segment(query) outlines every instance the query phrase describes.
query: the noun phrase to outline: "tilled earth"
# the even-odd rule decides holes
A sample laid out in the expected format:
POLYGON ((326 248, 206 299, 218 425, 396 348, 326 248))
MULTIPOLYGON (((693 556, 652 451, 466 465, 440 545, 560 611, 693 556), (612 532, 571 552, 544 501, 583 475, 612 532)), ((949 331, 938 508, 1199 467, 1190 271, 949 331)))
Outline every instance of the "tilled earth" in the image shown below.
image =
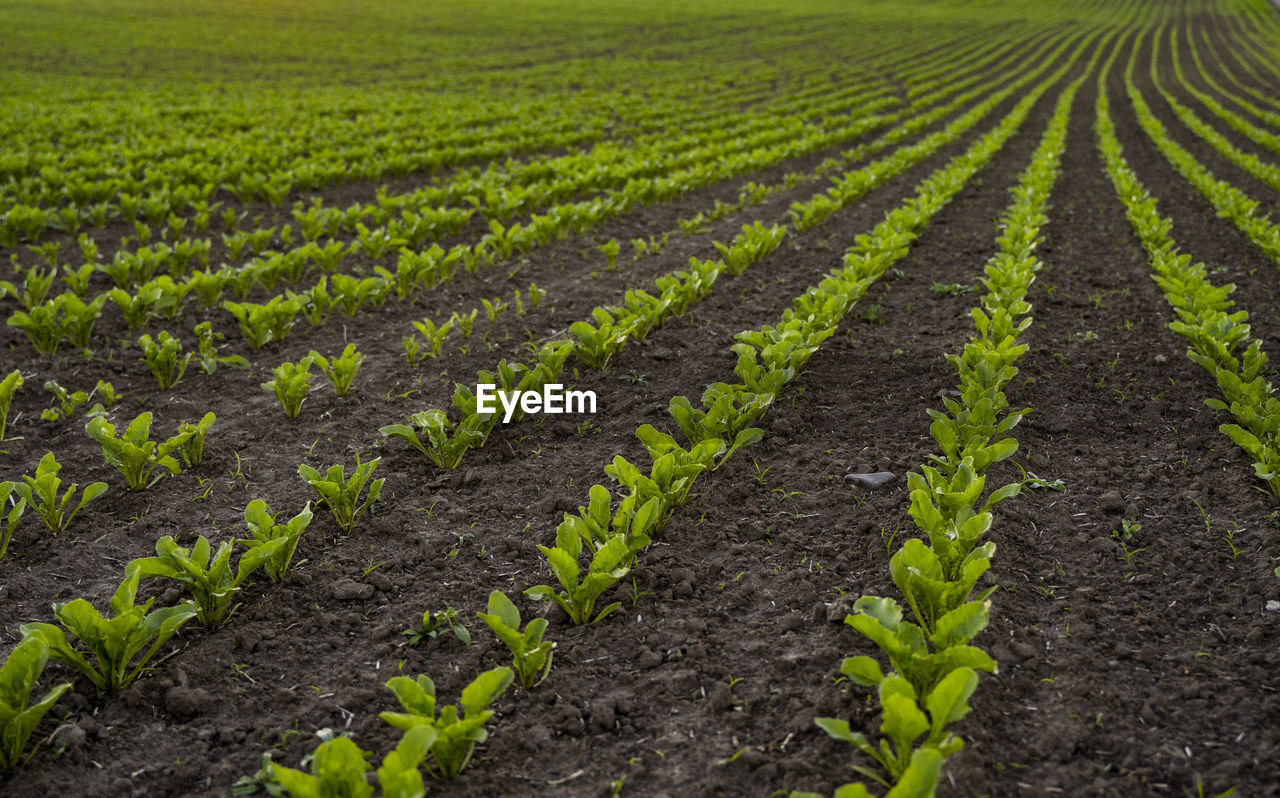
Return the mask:
MULTIPOLYGON (((264 754, 295 768, 322 728, 351 733, 360 746, 385 754, 397 736, 376 714, 399 707, 383 685, 392 675, 430 674, 445 701, 508 654, 475 616, 493 588, 511 595, 548 579, 540 552, 564 512, 576 510, 615 454, 646 463, 633 430, 644 422, 668 428, 667 401, 733 378, 733 334, 775 321, 793 297, 837 265, 844 250, 1012 106, 1011 99, 968 135, 736 277, 724 277, 709 298, 619 354, 604 372, 570 361, 576 388, 596 391, 599 412, 590 418, 546 417, 505 427, 449 474, 376 430, 424 407, 445 407, 452 387, 605 304, 727 241, 742 223, 775 221, 822 186, 807 183, 714 224, 707 235, 674 234, 663 251, 605 269, 599 243, 679 229, 675 221, 734 198, 747 178, 766 183, 793 169, 811 169, 836 149, 627 216, 591 235, 455 281, 412 302, 378 306, 250 353, 252 371, 189 372, 177 390, 158 393, 118 315, 104 317, 95 356, 35 357, 17 330, 3 328, 0 343, 28 378, 11 411, 6 479, 32 472, 45 451, 55 451, 68 481, 112 485, 59 539, 39 535, 28 517, 0 566, 0 622, 12 643, 21 622, 51 619, 50 603, 83 596, 103 607, 131 559, 149 554, 158 536, 240 538, 244 504, 259 497, 288 517, 312 498, 295 469, 379 456, 384 498, 350 535, 319 509, 284 584, 254 578, 230 622, 215 631, 188 625, 156 658, 152 672, 117 697, 101 698, 81 679, 40 730, 51 738, 23 771, 0 779, 5 795, 229 795, 234 781, 257 770, 264 754), (201 467, 129 494, 76 422, 39 422, 48 378, 78 390, 106 377, 124 397, 112 416, 119 423, 151 409, 160 436, 212 409, 218 415, 201 467), (275 365, 315 350, 336 354, 350 341, 368 356, 349 397, 336 399, 321 376, 296 422, 260 386, 275 365), (477 322, 474 335, 410 369, 399 351, 412 319, 439 319, 534 282, 549 292, 540 307, 477 322), (474 638, 469 647, 447 633, 411 648, 402 631, 442 608, 454 607, 474 638)), ((969 745, 946 769, 948 795, 1179 795, 1238 786, 1240 795, 1280 795, 1280 682, 1273 657, 1280 615, 1264 606, 1280 594, 1271 558, 1280 546, 1280 518, 1243 453, 1216 429, 1224 419, 1202 403, 1218 391, 1166 325, 1172 317, 1103 170, 1092 132, 1094 81, 1078 93, 1031 300, 1036 310, 1009 401, 1032 411, 1016 430, 1020 451, 988 477, 994 486, 1032 473, 1062 488, 1027 491, 997 511, 992 623, 979 639, 1001 666, 982 681, 959 732, 969 745), (1116 537, 1125 520, 1141 525, 1129 541, 1116 537)), ((842 621, 858 595, 893 595, 887 556, 911 534, 904 475, 934 451, 926 414, 957 382, 943 355, 962 346, 977 293, 938 294, 934 282, 974 286, 996 245, 997 221, 1051 114, 1058 91, 1049 91, 1005 149, 935 218, 908 255, 850 313, 762 422, 767 437, 697 483, 693 498, 610 597, 623 608, 602 624, 575 628, 554 610, 548 636, 559 644, 549 679, 529 692, 513 689, 499 700, 490 738, 458 780, 428 787, 436 795, 610 795, 762 795, 794 788, 828 792, 853 777, 854 753, 813 726, 814 716, 836 715, 873 730, 877 712, 866 691, 836 679, 842 657, 875 652, 842 621), (894 471, 888 487, 863 492, 843 478, 854 472, 894 471)), ((1236 292, 1268 350, 1276 351, 1275 267, 1176 174, 1138 128, 1119 79, 1108 85, 1125 155, 1175 223, 1174 238, 1236 292)), ((1191 148, 1214 173, 1260 194, 1208 148, 1191 148)), ((174 604, 181 592, 144 582, 144 595, 174 604)), ((1149 88, 1148 101, 1173 131, 1177 121, 1149 88)), ((518 598, 526 617, 545 609, 518 598)), ((224 313, 214 325, 237 338, 224 313)))

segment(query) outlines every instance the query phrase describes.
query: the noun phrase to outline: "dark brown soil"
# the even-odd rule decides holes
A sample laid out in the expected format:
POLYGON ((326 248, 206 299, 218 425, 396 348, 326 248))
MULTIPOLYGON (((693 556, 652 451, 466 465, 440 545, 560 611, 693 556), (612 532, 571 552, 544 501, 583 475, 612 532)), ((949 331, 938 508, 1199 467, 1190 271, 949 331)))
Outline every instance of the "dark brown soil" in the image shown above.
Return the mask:
MULTIPOLYGON (((577 387, 597 391, 597 416, 533 419, 500 431, 455 472, 442 473, 400 442, 383 443, 375 430, 423 407, 445 407, 452 385, 548 336, 693 256, 706 258, 744 222, 780 220, 790 202, 820 190, 809 184, 718 222, 707 236, 674 235, 664 251, 606 269, 598 243, 677 229, 677 220, 737 196, 738 180, 658 206, 405 303, 390 302, 251 353, 252 372, 192 370, 174 392, 157 392, 118 316, 105 317, 93 359, 69 351, 38 359, 15 329, 0 330, 0 344, 28 377, 11 410, 5 477, 31 472, 45 451, 56 451, 68 481, 111 484, 59 540, 40 535, 28 516, 0 567, 0 621, 9 647, 21 622, 50 619, 49 604, 82 596, 103 607, 131 558, 147 555, 158 536, 239 538, 244 504, 259 497, 290 516, 311 498, 295 469, 379 456, 384 500, 347 536, 321 510, 305 536, 296 573, 280 585, 256 577, 224 629, 185 628, 157 657, 153 671, 120 696, 100 697, 81 679, 39 730, 50 741, 23 771, 0 778, 3 795, 149 796, 228 795, 236 778, 255 773, 265 752, 295 768, 322 728, 351 733, 361 747, 385 754, 397 737, 376 715, 397 706, 383 685, 392 675, 428 673, 451 702, 476 672, 507 661, 507 652, 475 617, 493 588, 511 595, 547 579, 536 543, 548 543, 563 512, 575 510, 615 454, 647 463, 633 431, 644 422, 668 428, 667 401, 733 377, 733 334, 775 321, 790 299, 837 265, 844 250, 1013 105, 1012 98, 968 135, 779 250, 596 372, 572 361, 577 387), (82 432, 82 422, 40 422, 49 377, 77 390, 105 377, 124 395, 115 421, 152 409, 160 435, 212 409, 218 416, 201 467, 130 494, 82 432), (477 323, 473 337, 410 369, 399 352, 411 320, 465 310, 535 281, 549 292, 541 308, 477 323), (335 354, 350 340, 368 356, 349 397, 338 400, 319 376, 300 417, 291 423, 260 384, 275 365, 315 350, 335 354), (402 631, 445 606, 455 608, 474 636, 469 648, 448 634, 410 648, 402 631)), ((959 732, 969 747, 947 765, 944 795, 1180 795, 1238 787, 1238 795, 1280 795, 1280 681, 1274 659, 1280 614, 1263 609, 1280 591, 1273 573, 1280 535, 1274 499, 1259 490, 1247 457, 1216 429, 1223 419, 1202 404, 1218 390, 1190 359, 1096 154, 1093 81, 1078 94, 1035 285, 1028 352, 1008 396, 1034 412, 1017 428, 1019 466, 1066 489, 1025 492, 997 512, 992 623, 979 639, 1000 663, 1000 674, 983 679, 959 732), (1125 519, 1141 523, 1127 558, 1112 534, 1125 519)), ((926 414, 957 382, 943 355, 963 346, 976 293, 940 296, 934 282, 977 285, 1002 212, 1048 121, 1062 83, 1041 100, 1018 134, 935 219, 908 254, 854 309, 765 418, 766 439, 699 481, 692 499, 614 593, 622 611, 596 626, 575 627, 551 611, 556 664, 545 684, 500 698, 490 738, 456 782, 429 785, 429 795, 605 795, 621 780, 623 796, 766 795, 791 788, 832 792, 862 760, 813 726, 814 716, 837 715, 874 733, 877 716, 865 690, 835 681, 842 657, 876 652, 841 621, 860 594, 894 596, 887 555, 915 531, 906 512, 905 475, 934 451, 926 414), (887 489, 865 493, 844 482, 846 472, 884 470, 899 476, 887 489)), ((1271 297, 1280 277, 1231 224, 1214 216, 1142 135, 1116 80, 1109 92, 1127 156, 1172 219, 1179 244, 1231 280, 1269 350, 1280 333, 1271 297)), ((762 182, 820 162, 824 153, 745 178, 762 182)), ((990 474, 991 486, 1021 478, 1012 461, 990 474)), ((147 584, 160 605, 180 601, 180 591, 147 584)), ((228 318, 216 323, 243 350, 228 318)), ((526 617, 546 610, 518 598, 526 617)))

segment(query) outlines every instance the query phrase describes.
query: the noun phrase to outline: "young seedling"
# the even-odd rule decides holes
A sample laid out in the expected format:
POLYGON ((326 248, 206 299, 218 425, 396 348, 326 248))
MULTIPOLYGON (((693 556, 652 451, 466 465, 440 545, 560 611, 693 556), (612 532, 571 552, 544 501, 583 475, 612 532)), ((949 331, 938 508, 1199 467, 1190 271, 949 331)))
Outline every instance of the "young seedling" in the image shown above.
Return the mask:
POLYGON ((542 640, 548 621, 541 617, 530 620, 526 628, 521 632, 521 617, 517 608, 500 590, 491 591, 488 601, 489 614, 477 613, 511 651, 513 655, 513 667, 522 687, 528 689, 545 680, 550 670, 556 643, 542 640))
POLYGON ((18 521, 22 519, 22 515, 27 509, 27 500, 16 495, 17 485, 11 482, 0 482, 0 561, 9 551, 9 541, 13 540, 13 533, 18 527, 18 521), (9 509, 8 515, 4 514, 5 508, 9 509), (8 506, 12 503, 12 507, 8 506))
POLYGON ((500 313, 510 306, 499 298, 492 301, 485 299, 480 300, 486 311, 487 318, 491 327, 495 326, 500 313))
POLYGON ((54 605, 54 614, 61 626, 44 623, 30 623, 20 626, 23 638, 34 637, 48 645, 50 658, 80 671, 101 691, 113 694, 129 686, 146 670, 146 664, 164 643, 197 613, 196 607, 190 601, 174 606, 151 611, 154 598, 141 605, 135 604, 138 577, 134 575, 126 577, 110 601, 111 618, 104 616, 87 601, 80 599, 54 605), (67 630, 85 647, 76 649, 67 641, 67 630))
POLYGON ((346 395, 357 372, 366 356, 357 352, 355 344, 348 344, 340 356, 331 360, 327 359, 314 350, 310 352, 309 357, 325 375, 329 380, 337 396, 341 397, 346 395))
MULTIPOLYGON (((264 784, 269 795, 281 795, 281 788, 296 798, 372 798, 375 789, 367 783, 368 755, 347 737, 333 737, 327 729, 318 734, 324 741, 309 758, 312 772, 308 773, 274 764, 268 753, 264 755, 262 767, 256 779, 246 777, 236 784, 253 791, 264 784)), ((421 725, 406 732, 394 750, 386 756, 376 774, 384 798, 410 798, 426 794, 419 767, 436 741, 436 729, 421 725)))
POLYGON ((189 467, 197 467, 202 461, 206 435, 216 418, 214 412, 207 412, 198 423, 182 422, 179 426, 179 433, 189 433, 190 437, 178 450, 183 462, 189 467))
POLYGON ((273 371, 273 380, 260 384, 263 389, 273 393, 280 402, 288 418, 293 419, 297 417, 309 391, 312 374, 309 369, 313 361, 311 356, 306 356, 296 364, 284 362, 273 371))
POLYGON ((469 631, 459 620, 457 612, 451 607, 447 606, 445 610, 435 611, 428 610, 423 613, 419 627, 404 630, 403 634, 409 638, 408 645, 415 648, 424 638, 434 639, 446 631, 452 632, 468 649, 471 644, 471 637, 469 631))
POLYGON ((575 625, 598 622, 621 607, 621 602, 615 602, 603 608, 597 615, 594 611, 596 601, 602 593, 627 575, 637 552, 649 544, 650 540, 643 532, 626 535, 616 535, 596 548, 593 542, 591 560, 586 575, 582 574, 579 558, 584 546, 584 539, 570 524, 561 524, 557 531, 557 539, 555 548, 539 546, 562 589, 558 592, 553 586, 540 585, 527 589, 524 595, 538 601, 551 600, 561 607, 575 625))
POLYGON ((605 256, 608 267, 612 269, 616 267, 617 260, 620 250, 620 244, 616 239, 612 239, 598 247, 598 248, 605 256))
POLYGON ((14 394, 23 386, 24 381, 19 370, 16 369, 0 381, 0 444, 6 440, 6 430, 9 411, 14 394))
POLYGON ((391 725, 407 732, 420 727, 435 729, 437 736, 429 750, 436 766, 426 765, 427 772, 434 778, 454 778, 465 768, 473 753, 476 744, 487 739, 488 733, 484 726, 494 713, 487 708, 510 686, 514 678, 510 668, 500 667, 481 674, 462 691, 460 705, 437 706, 434 682, 423 674, 415 680, 400 676, 393 677, 386 684, 407 712, 383 712, 378 716, 391 725))
POLYGON ((55 536, 65 530, 83 506, 105 492, 108 486, 103 482, 95 482, 85 487, 78 504, 67 512, 79 485, 73 484, 59 497, 61 482, 58 476, 61 467, 51 451, 43 457, 37 467, 35 477, 23 476, 24 484, 15 485, 14 492, 36 511, 55 536))
POLYGON ((298 466, 299 474, 314 490, 321 502, 329 506, 340 529, 345 532, 353 530, 360 517, 378 500, 385 479, 381 478, 368 482, 380 458, 361 463, 357 455, 356 469, 350 479, 345 478, 343 466, 339 465, 330 466, 323 478, 317 470, 304 464, 298 466), (359 504, 359 497, 367 482, 370 488, 364 502, 359 504))
POLYGON ((181 465, 170 455, 188 442, 192 432, 181 432, 160 444, 150 441, 151 411, 146 411, 133 420, 120 438, 116 438, 116 427, 100 417, 92 419, 86 426, 86 433, 101 445, 105 460, 123 474, 130 490, 142 490, 153 485, 164 476, 163 472, 153 478, 152 474, 158 469, 163 469, 170 474, 175 475, 181 472, 181 465))
POLYGON ((241 355, 220 356, 217 352, 217 343, 225 339, 224 335, 213 330, 210 322, 206 321, 196 325, 193 331, 197 337, 199 344, 199 355, 201 369, 207 374, 213 375, 220 363, 236 369, 248 369, 250 365, 248 360, 241 355))
POLYGON ((26 637, 18 643, 0 668, 0 770, 12 770, 26 763, 35 754, 35 749, 24 759, 22 755, 29 739, 43 717, 72 686, 71 682, 63 682, 53 686, 36 704, 30 704, 30 698, 48 660, 50 651, 48 644, 37 637, 26 637))
MULTIPOLYGON (((878 679, 879 700, 883 712, 880 730, 882 737, 878 746, 872 744, 863 733, 853 731, 848 721, 832 718, 816 718, 815 723, 832 738, 848 742, 879 763, 891 780, 886 783, 875 771, 860 767, 854 769, 884 784, 896 784, 895 789, 903 795, 926 795, 934 792, 943 760, 963 748, 964 742, 953 733, 946 731, 946 727, 964 718, 971 709, 967 702, 977 685, 978 676, 970 667, 958 666, 941 678, 926 696, 920 696, 906 679, 896 675, 884 677, 876 664, 874 674, 868 671, 865 679, 856 676, 853 681, 866 685, 878 679), (917 747, 915 742, 927 733, 925 741, 917 747), (904 785, 910 787, 910 791, 899 790, 904 785)), ((865 791, 845 792, 853 785, 847 785, 836 794, 871 795, 865 791)))
POLYGON ((179 359, 182 348, 181 342, 166 331, 161 331, 158 335, 158 340, 153 340, 149 334, 142 335, 138 340, 138 344, 142 351, 144 360, 148 368, 155 378, 161 390, 167 390, 180 382, 194 354, 188 353, 179 359))
POLYGON ((83 391, 70 392, 64 388, 55 380, 48 380, 44 385, 45 389, 53 393, 59 405, 55 408, 46 408, 41 415, 42 420, 54 422, 71 418, 79 407, 88 402, 89 395, 83 391))
POLYGON ((474 323, 477 317, 478 310, 473 309, 469 315, 464 316, 455 311, 452 315, 450 321, 458 326, 462 338, 467 339, 470 337, 474 323))
POLYGON ((429 318, 422 321, 416 321, 411 324, 423 338, 423 342, 410 335, 403 340, 403 345, 409 365, 414 365, 426 357, 437 358, 440 354, 447 336, 454 326, 454 320, 450 319, 437 327, 429 318), (426 350, 421 349, 425 340, 426 350))
POLYGON ((1237 560, 1239 556, 1248 550, 1236 546, 1234 542, 1236 535, 1245 530, 1237 525, 1228 529, 1226 535, 1221 539, 1227 543, 1230 559, 1233 561, 1237 560))
POLYGON ((205 626, 216 627, 225 621, 233 610, 233 600, 247 577, 275 555, 288 542, 280 540, 249 549, 240 559, 237 568, 233 573, 230 563, 233 546, 232 542, 223 542, 214 553, 207 538, 200 536, 191 550, 178 546, 171 536, 164 536, 157 541, 155 549, 158 556, 134 559, 126 567, 126 578, 138 579, 152 577, 168 578, 184 584, 191 592, 197 612, 195 617, 205 626))
POLYGON ((245 509, 245 521, 253 537, 249 539, 239 539, 234 542, 250 549, 269 547, 273 554, 262 563, 264 569, 273 582, 279 582, 289 572, 301 535, 313 518, 310 502, 306 504, 302 511, 289 520, 287 524, 276 523, 277 514, 273 514, 264 500, 252 500, 245 509))
POLYGON ((468 449, 484 441, 487 434, 483 429, 484 418, 478 414, 468 416, 455 427, 443 411, 433 409, 415 414, 408 419, 409 424, 395 424, 382 427, 378 431, 385 437, 398 437, 410 443, 439 467, 445 469, 456 468, 468 449), (424 435, 421 439, 414 426, 418 427, 424 435))
POLYGON ((101 402, 96 402, 90 410, 85 413, 85 417, 105 416, 107 408, 113 407, 119 399, 112 384, 103 380, 99 380, 90 394, 90 398, 97 396, 101 398, 101 402))
POLYGON ((539 287, 535 283, 531 283, 528 292, 531 302, 535 308, 538 308, 542 299, 547 294, 546 290, 539 287))

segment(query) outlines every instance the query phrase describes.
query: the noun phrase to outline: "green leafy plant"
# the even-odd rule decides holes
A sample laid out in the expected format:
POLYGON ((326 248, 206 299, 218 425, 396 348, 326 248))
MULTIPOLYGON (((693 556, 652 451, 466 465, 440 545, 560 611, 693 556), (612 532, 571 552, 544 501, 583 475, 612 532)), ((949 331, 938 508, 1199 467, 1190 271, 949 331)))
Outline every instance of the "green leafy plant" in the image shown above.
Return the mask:
POLYGON ((223 302, 223 307, 234 316, 239 324, 242 335, 251 348, 257 349, 272 341, 284 340, 293 325, 295 316, 302 311, 302 302, 297 298, 290 299, 277 295, 264 304, 228 302, 223 302))
POLYGON ((435 730, 437 737, 429 749, 436 768, 426 765, 427 772, 435 778, 453 778, 462 771, 470 760, 476 744, 487 739, 488 733, 484 726, 494 713, 488 707, 510 686, 514 677, 510 668, 498 667, 481 674, 462 690, 460 705, 438 706, 433 680, 422 674, 415 680, 400 676, 394 677, 387 682, 387 686, 395 695, 406 712, 382 712, 379 716, 392 726, 407 731, 424 726, 435 730))
POLYGON ((412 325, 421 337, 422 341, 412 336, 406 337, 403 342, 403 346, 409 365, 414 365, 426 357, 436 358, 440 355, 447 335, 453 329, 455 321, 451 319, 438 326, 428 318, 421 321, 414 321, 412 325), (421 346, 425 342, 426 346, 425 351, 421 346))
POLYGON ((158 306, 165 294, 161 285, 152 280, 139 286, 136 294, 131 294, 126 290, 119 288, 111 289, 106 295, 119 309, 130 329, 136 329, 143 326, 155 316, 158 310, 158 306))
POLYGON ((276 523, 277 514, 272 512, 265 501, 259 499, 249 502, 243 516, 253 538, 234 541, 250 549, 269 548, 272 555, 263 561, 263 568, 272 581, 279 582, 289 571, 301 536, 313 518, 310 502, 306 504, 302 511, 285 523, 276 523))
POLYGON ((7 325, 21 330, 35 349, 42 354, 55 354, 62 340, 62 333, 58 318, 58 314, 61 308, 61 296, 47 302, 35 305, 27 311, 16 311, 10 315, 6 322, 7 325))
POLYGON ((272 381, 261 383, 263 389, 274 394, 281 404, 288 418, 293 419, 297 417, 310 389, 312 357, 310 355, 301 359, 297 364, 285 362, 275 368, 272 381))
POLYGON ((547 294, 546 290, 539 287, 535 283, 531 283, 528 291, 531 302, 535 308, 538 308, 542 299, 547 294))
POLYGON ((346 315, 354 317, 361 307, 367 303, 380 304, 385 298, 392 285, 380 277, 368 277, 361 279, 338 273, 331 275, 332 297, 333 305, 346 315))
POLYGON ((471 636, 469 631, 461 622, 456 611, 451 606, 443 610, 435 611, 428 610, 424 612, 418 627, 404 630, 403 634, 409 638, 408 645, 415 648, 424 638, 433 639, 446 631, 451 632, 468 648, 471 644, 471 636))
MULTIPOLYGON (((258 781, 268 785, 277 785, 274 793, 271 786, 266 787, 269 794, 278 795, 281 788, 295 798, 372 798, 375 789, 366 781, 370 766, 367 760, 368 753, 363 751, 350 739, 321 732, 323 741, 303 763, 310 762, 311 774, 272 763, 269 754, 265 755, 258 781)), ((376 773, 383 798, 421 798, 424 794, 424 785, 419 767, 437 739, 437 730, 428 726, 420 726, 406 732, 394 750, 387 754, 376 773)), ((250 779, 249 783, 256 790, 257 783, 250 779)))
POLYGON ((949 296, 953 297, 972 292, 976 290, 974 286, 957 283, 946 284, 938 282, 933 282, 930 289, 935 293, 944 296, 949 296))
POLYGON ((878 762, 892 780, 886 781, 875 771, 856 765, 854 769, 886 786, 897 785, 895 790, 903 795, 932 794, 944 759, 964 747, 964 741, 945 728, 969 714, 969 698, 978 686, 978 675, 967 667, 959 667, 940 681, 922 701, 908 680, 895 676, 879 681, 879 702, 883 711, 881 723, 881 743, 874 745, 863 734, 851 730, 848 721, 824 717, 817 718, 818 727, 834 738, 849 743, 878 762), (923 734, 929 734, 922 745, 915 743, 923 734))
POLYGON ((323 477, 316 469, 304 464, 299 466, 299 474, 314 490, 322 503, 329 507, 340 529, 345 532, 350 532, 365 512, 378 500, 385 479, 379 478, 370 482, 370 477, 380 461, 379 457, 361 464, 357 455, 356 467, 351 477, 346 479, 342 465, 331 465, 323 477), (367 482, 369 487, 365 501, 360 503, 359 498, 367 482))
POLYGON ((48 645, 50 658, 80 671, 100 690, 114 694, 132 684, 146 669, 146 664, 164 643, 196 614, 196 607, 189 602, 152 611, 153 598, 140 605, 134 603, 139 579, 134 575, 126 577, 111 599, 109 607, 112 617, 106 617, 83 598, 54 605, 54 614, 61 626, 44 623, 27 623, 19 628, 23 637, 35 637, 48 645), (66 632, 70 632, 84 648, 75 648, 68 641, 66 632))
POLYGON ((0 530, 0 560, 7 554, 7 549, 20 519, 28 506, 26 500, 15 495, 16 485, 12 481, 0 482, 0 523, 4 523, 0 530), (7 516, 3 511, 8 508, 7 516), (12 501, 13 506, 9 507, 12 501))
POLYGON ((1112 535, 1114 539, 1127 541, 1132 539, 1136 533, 1142 529, 1142 524, 1130 519, 1124 519, 1121 523, 1121 527, 1112 531, 1112 535))
POLYGON ((310 352, 309 357, 330 381, 337 396, 341 397, 346 395, 357 372, 365 357, 364 355, 357 352, 355 344, 347 344, 341 355, 330 360, 324 357, 314 350, 310 352))
POLYGON ((463 339, 468 339, 471 335, 473 326, 478 314, 478 310, 474 309, 467 315, 463 315, 455 311, 452 315, 449 323, 455 324, 458 328, 463 339))
POLYGON ((513 655, 513 667, 522 687, 528 689, 545 680, 551 668, 556 643, 542 639, 548 623, 545 618, 533 618, 521 632, 521 617, 519 611, 506 595, 495 589, 489 594, 488 605, 489 613, 476 613, 511 651, 513 655))
POLYGON ((72 686, 71 682, 62 682, 52 687, 34 704, 30 703, 31 695, 44 669, 50 654, 49 645, 42 639, 35 637, 24 637, 11 652, 0 669, 0 770, 12 770, 26 763, 35 754, 35 748, 24 760, 23 753, 29 739, 43 717, 72 686))
POLYGON ((119 399, 112 384, 103 380, 99 380, 96 384, 92 394, 100 397, 105 408, 110 408, 114 406, 119 399))
POLYGON ((425 455, 441 469, 455 469, 468 449, 481 444, 487 435, 484 418, 479 415, 468 416, 455 427, 443 411, 433 409, 415 414, 408 419, 409 423, 384 426, 378 430, 385 437, 398 437, 408 442, 425 455), (425 441, 419 435, 414 426, 422 431, 425 441))
POLYGON ((250 365, 247 359, 239 355, 222 356, 218 354, 218 342, 226 339, 224 335, 214 331, 210 322, 206 321, 196 325, 193 331, 198 338, 200 367, 207 374, 214 374, 219 364, 238 369, 248 369, 250 365))
POLYGON ((617 260, 620 250, 620 243, 615 239, 611 239, 597 248, 605 255, 607 264, 610 269, 616 267, 617 260))
POLYGON ((150 440, 152 417, 151 411, 145 411, 134 419, 119 438, 116 437, 116 427, 101 417, 94 418, 86 426, 86 433, 102 447, 105 461, 123 474, 130 490, 142 490, 153 485, 167 473, 173 475, 181 473, 181 465, 170 455, 188 442, 192 432, 181 432, 159 444, 150 440), (152 478, 158 469, 164 470, 152 478))
POLYGON ((214 552, 207 538, 200 535, 191 549, 178 546, 172 536, 163 536, 155 545, 156 556, 135 559, 126 566, 126 578, 138 579, 156 577, 168 578, 185 585, 193 596, 198 622, 214 628, 224 622, 233 610, 233 601, 244 581, 265 562, 274 557, 287 541, 279 540, 248 549, 241 557, 233 573, 230 561, 234 546, 230 541, 224 542, 214 552))
POLYGON ((73 417, 78 408, 88 402, 89 394, 83 391, 77 391, 71 392, 64 388, 55 380, 49 380, 44 383, 44 388, 53 394, 58 403, 57 407, 44 409, 41 414, 42 420, 54 422, 73 417))
POLYGON ((6 437, 6 431, 9 411, 14 394, 23 386, 24 380, 19 370, 15 369, 0 381, 0 444, 7 440, 15 440, 6 437))
POLYGON ((156 341, 148 334, 142 335, 138 340, 138 344, 142 351, 144 361, 156 380, 161 390, 167 390, 180 382, 194 354, 189 352, 180 358, 182 343, 165 331, 160 331, 156 341))
POLYGON ((50 530, 56 535, 64 531, 84 505, 106 492, 108 485, 103 482, 95 482, 85 487, 78 504, 67 512, 79 485, 73 484, 59 497, 61 482, 58 476, 61 467, 51 451, 43 457, 37 467, 35 477, 23 476, 24 484, 15 485, 15 493, 34 509, 50 530))
POLYGON ((207 412, 198 423, 180 422, 179 429, 179 434, 189 434, 189 438, 178 450, 180 457, 188 467, 196 467, 202 462, 206 435, 216 419, 214 412, 207 412))
POLYGON ((558 592, 553 586, 540 585, 527 589, 525 595, 537 601, 551 600, 561 607, 575 625, 598 622, 621 607, 621 602, 615 602, 603 608, 597 615, 593 610, 600 595, 627 575, 636 552, 648 545, 650 540, 643 532, 631 535, 615 535, 597 548, 592 547, 591 559, 586 574, 582 574, 579 558, 584 546, 583 538, 570 526, 563 524, 557 530, 556 547, 539 546, 562 589, 558 592))
POLYGON ((491 327, 496 325, 500 313, 510 306, 499 298, 492 301, 483 298, 481 301, 486 313, 487 318, 491 327))

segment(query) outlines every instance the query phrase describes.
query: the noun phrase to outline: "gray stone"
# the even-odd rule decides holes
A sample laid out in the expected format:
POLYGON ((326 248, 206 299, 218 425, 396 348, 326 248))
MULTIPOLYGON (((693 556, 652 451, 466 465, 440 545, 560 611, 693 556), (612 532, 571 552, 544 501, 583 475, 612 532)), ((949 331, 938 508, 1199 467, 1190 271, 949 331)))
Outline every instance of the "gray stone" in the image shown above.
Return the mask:
POLYGON ((1269 600, 1265 606, 1266 611, 1271 612, 1280 612, 1280 601, 1274 600, 1269 600))
POLYGON ((375 589, 373 585, 361 583, 351 579, 342 579, 332 584, 330 591, 331 596, 336 600, 344 601, 357 600, 364 600, 372 597, 375 589))
POLYGON ((84 743, 87 735, 84 729, 77 725, 71 724, 67 724, 57 729, 53 735, 52 742, 56 748, 69 750, 77 748, 84 743))
POLYGON ((212 707, 213 701, 211 696, 206 690, 199 688, 189 688, 181 686, 175 686, 167 691, 164 698, 166 710, 178 718, 190 718, 202 714, 212 707))
POLYGON ((874 490, 885 486, 896 480, 896 473, 887 472, 861 473, 855 473, 847 474, 845 479, 854 485, 869 490, 874 490))
POLYGON ((1124 507, 1123 499, 1118 491, 1109 491, 1102 494, 1099 498, 1098 506, 1103 511, 1110 514, 1117 515, 1123 511, 1124 507))

